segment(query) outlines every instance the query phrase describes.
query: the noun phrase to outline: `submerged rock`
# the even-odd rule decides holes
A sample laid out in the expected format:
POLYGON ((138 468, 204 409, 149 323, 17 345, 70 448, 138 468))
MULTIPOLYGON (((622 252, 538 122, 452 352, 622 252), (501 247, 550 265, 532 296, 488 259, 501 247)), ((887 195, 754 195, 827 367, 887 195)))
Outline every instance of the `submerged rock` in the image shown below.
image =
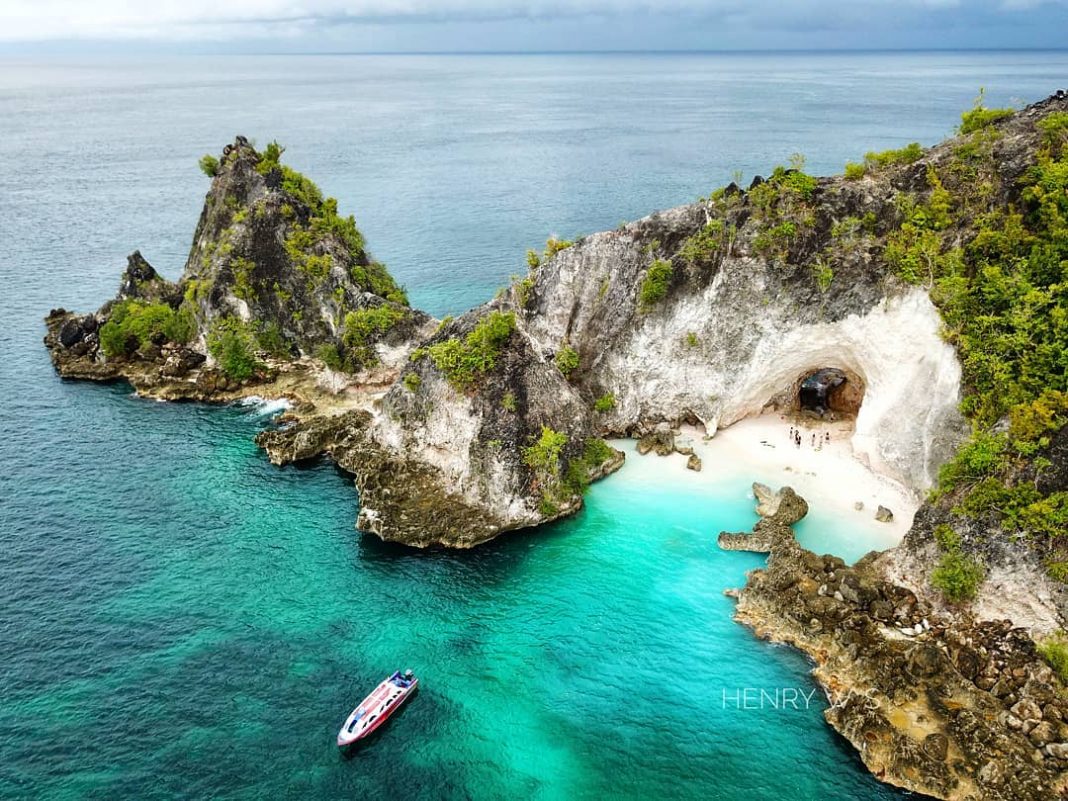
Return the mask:
POLYGON ((893 512, 885 506, 879 505, 875 515, 875 520, 886 523, 892 522, 894 518, 893 512))

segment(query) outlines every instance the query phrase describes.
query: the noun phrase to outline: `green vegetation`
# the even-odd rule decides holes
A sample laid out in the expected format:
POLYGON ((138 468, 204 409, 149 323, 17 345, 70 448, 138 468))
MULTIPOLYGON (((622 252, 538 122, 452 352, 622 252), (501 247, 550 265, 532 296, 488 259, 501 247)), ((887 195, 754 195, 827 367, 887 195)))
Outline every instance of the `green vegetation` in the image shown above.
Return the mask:
POLYGON ((422 380, 418 373, 410 372, 404 375, 404 377, 402 382, 405 388, 412 392, 416 392, 421 386, 422 380))
POLYGON ((1038 653, 1053 669, 1063 683, 1068 684, 1068 638, 1062 630, 1037 642, 1038 653))
MULTIPOLYGON (((547 240, 544 253, 543 260, 547 261, 560 252, 573 246, 574 242, 569 240, 563 240, 555 237, 551 237, 547 240)), ((529 264, 529 255, 528 262, 529 264)))
POLYGON ((823 258, 817 258, 813 263, 813 268, 818 286, 821 292, 826 292, 833 281, 834 275, 833 269, 823 258))
MULTIPOLYGON (((968 138, 955 148, 953 159, 926 174, 930 191, 924 201, 903 197, 899 205, 904 221, 890 236, 883 256, 893 272, 906 281, 926 283, 943 319, 945 339, 956 347, 963 367, 964 398, 960 408, 973 424, 973 435, 942 468, 933 498, 950 501, 955 516, 998 526, 1006 536, 1027 538, 1044 553, 1050 574, 1068 580, 1068 492, 1044 490, 1040 478, 1051 463, 1045 454, 1053 434, 1068 424, 1068 162, 1060 132, 1068 128, 1068 120, 1051 115, 1035 124, 1043 138, 1035 163, 1017 182, 1018 202, 1006 208, 994 204, 1000 180, 992 147, 1000 133, 988 126, 1009 111, 982 109, 981 96, 974 110, 965 113, 961 130, 968 138)), ((933 577, 950 598, 966 598, 981 578, 981 569, 955 547, 943 546, 945 554, 933 577)))
POLYGON ((961 115, 961 124, 958 130, 960 134, 967 135, 989 126, 993 123, 1011 116, 1015 111, 1010 108, 991 109, 984 106, 985 89, 981 88, 972 108, 961 115))
POLYGON ((541 259, 538 253, 532 249, 528 249, 526 253, 526 262, 530 270, 537 269, 541 263, 541 259))
POLYGON ((219 161, 214 155, 206 154, 200 158, 198 163, 202 172, 209 177, 215 177, 218 173, 220 165, 219 161))
POLYGON ((947 600, 953 603, 960 603, 974 598, 985 575, 982 566, 972 558, 958 551, 950 551, 943 555, 931 575, 931 584, 941 591, 947 600))
POLYGON ((275 357, 284 357, 290 355, 291 351, 290 344, 286 339, 280 326, 276 322, 261 323, 256 326, 256 340, 260 349, 275 357))
POLYGON ((373 348, 374 343, 395 325, 407 318, 408 311, 401 307, 387 303, 374 307, 365 308, 350 312, 345 316, 342 342, 345 348, 345 360, 348 370, 355 370, 373 365, 377 361, 373 348))
POLYGON ((951 526, 943 524, 936 527, 934 535, 942 555, 931 575, 931 584, 942 593, 947 600, 953 603, 960 603, 974 598, 985 576, 985 572, 981 564, 962 552, 960 536, 951 526))
POLYGON ((913 163, 923 157, 924 151, 920 143, 914 142, 898 149, 889 149, 881 152, 869 151, 864 155, 864 169, 880 169, 888 166, 913 163))
POLYGON ((566 434, 555 431, 547 426, 542 426, 540 438, 522 452, 524 463, 531 468, 541 477, 550 477, 559 474, 559 462, 563 449, 568 443, 569 439, 566 434))
POLYGON ((554 361, 557 367, 565 377, 570 377, 570 374, 579 366, 580 358, 578 353, 565 342, 555 354, 554 361))
POLYGON ((939 492, 945 493, 965 484, 973 484, 999 470, 1004 464, 1004 458, 1008 438, 1002 434, 995 434, 979 431, 967 442, 959 448, 953 459, 942 466, 939 473, 939 492))
POLYGON ((237 381, 243 381, 253 376, 262 366, 255 355, 257 345, 255 334, 250 326, 236 317, 226 317, 216 321, 209 332, 207 338, 208 351, 217 362, 220 369, 229 377, 237 381))
POLYGON ((1043 132, 1045 144, 1050 148, 1050 155, 1054 157, 1062 155, 1065 147, 1068 143, 1068 112, 1055 112, 1048 115, 1037 123, 1039 130, 1043 132))
POLYGON ((233 257, 230 262, 230 267, 234 277, 233 291, 236 296, 247 301, 251 301, 255 294, 251 284, 251 276, 255 269, 255 263, 245 257, 233 257))
POLYGON ((899 229, 888 236, 883 258, 898 277, 907 282, 933 287, 938 277, 950 273, 960 273, 961 251, 957 248, 945 249, 939 232, 953 224, 952 197, 933 168, 928 168, 927 179, 931 189, 926 204, 904 194, 898 197, 898 206, 904 220, 899 229))
POLYGON ((543 425, 540 438, 522 451, 524 463, 532 469, 542 496, 539 508, 543 515, 552 516, 559 510, 560 504, 584 493, 589 484, 592 472, 616 454, 602 439, 592 438, 584 442, 582 454, 576 458, 569 459, 565 470, 561 474, 561 460, 569 443, 568 436, 543 425))
POLYGON ((724 235, 726 227, 723 220, 718 218, 711 220, 697 232, 684 241, 679 251, 679 255, 687 265, 692 266, 711 261, 725 244, 724 235))
POLYGON ((464 392, 470 390, 482 375, 494 368, 501 349, 510 338, 515 328, 515 314, 494 311, 482 319, 463 340, 453 337, 429 346, 427 352, 437 368, 443 372, 451 385, 458 390, 464 392))
POLYGON ((597 399, 594 403, 594 411, 601 413, 606 413, 612 411, 616 406, 616 399, 613 393, 608 392, 597 399))
POLYGON ((656 259, 650 265, 640 287, 639 296, 639 307, 642 312, 647 312, 657 303, 665 297, 668 291, 674 272, 671 262, 663 259, 656 259))
POLYGON ((761 231, 753 240, 753 247, 755 251, 766 258, 772 258, 785 259, 791 242, 798 232, 798 225, 790 220, 786 220, 761 231))
POLYGON ((616 457, 616 451, 602 439, 596 438, 591 438, 586 441, 583 456, 584 461, 592 468, 598 467, 608 460, 616 457))
POLYGON ((329 369, 340 372, 343 368, 343 360, 337 346, 332 343, 327 343, 320 346, 316 352, 316 357, 322 361, 329 369))
POLYGON ((501 403, 502 408, 506 411, 514 413, 517 409, 517 400, 515 394, 511 392, 506 392, 502 398, 501 403))
POLYGON ((530 275, 516 282, 515 286, 516 300, 519 306, 522 308, 526 307, 531 297, 531 293, 534 286, 534 278, 530 275))
POLYGON ((845 166, 844 175, 847 180, 858 180, 864 177, 866 173, 866 168, 865 164, 852 162, 847 162, 845 166))
POLYGON ((100 347, 106 357, 124 356, 148 345, 167 341, 185 344, 195 335, 195 322, 191 311, 184 307, 177 311, 165 304, 148 304, 138 300, 128 299, 115 304, 110 311, 109 319, 101 328, 99 334, 100 347))
POLYGON ((684 340, 687 347, 693 349, 699 347, 700 341, 696 333, 692 331, 686 333, 684 340))
POLYGON ((308 209, 307 224, 301 224, 292 204, 283 204, 282 215, 292 222, 284 243, 287 254, 302 271, 315 283, 321 282, 329 273, 333 262, 328 254, 317 251, 319 244, 329 237, 334 237, 345 245, 352 262, 349 272, 353 280, 362 287, 388 300, 401 305, 409 304, 405 292, 394 280, 384 265, 374 261, 367 255, 364 237, 357 227, 353 216, 342 217, 338 212, 337 199, 324 197, 317 185, 301 173, 279 162, 284 149, 275 141, 266 146, 256 169, 263 175, 278 170, 281 174, 281 189, 308 209))

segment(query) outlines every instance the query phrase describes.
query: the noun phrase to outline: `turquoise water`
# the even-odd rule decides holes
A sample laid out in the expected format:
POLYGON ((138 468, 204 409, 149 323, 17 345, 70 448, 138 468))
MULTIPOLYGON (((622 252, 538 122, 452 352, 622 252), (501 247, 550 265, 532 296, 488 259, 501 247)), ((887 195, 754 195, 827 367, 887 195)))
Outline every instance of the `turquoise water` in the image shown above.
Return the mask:
MULTIPOLYGON (((814 690, 800 655, 762 642, 729 619, 733 604, 721 594, 762 559, 715 549, 715 533, 752 525, 747 477, 700 494, 682 486, 644 487, 629 469, 594 487, 582 515, 548 529, 510 536, 469 553, 411 553, 354 533, 357 498, 349 481, 326 463, 276 470, 251 443, 268 418, 255 408, 163 404, 131 398, 127 387, 63 383, 54 377, 41 344, 41 317, 54 305, 91 309, 113 294, 125 254, 137 246, 169 276, 179 272, 206 187, 195 158, 240 132, 289 144, 289 157, 356 213, 376 252, 409 287, 414 302, 440 315, 480 301, 520 268, 523 251, 549 234, 589 231, 705 193, 737 169, 752 173, 801 149, 815 172, 830 170, 867 149, 940 138, 982 83, 994 102, 1043 96, 1066 82, 1068 56, 993 53, 823 56, 440 58, 240 58, 203 61, 0 62, 0 382, 6 398, 0 474, 0 798, 538 798, 865 799, 897 797, 866 775, 850 748, 822 723, 819 693, 808 709, 738 709, 729 701, 740 688, 814 690), (421 674, 421 693, 365 748, 346 760, 332 744, 344 715, 385 673, 407 665, 421 674)), ((851 557, 863 549, 827 522, 824 544, 851 557)), ((802 535, 815 546, 821 537, 817 512, 802 535)))

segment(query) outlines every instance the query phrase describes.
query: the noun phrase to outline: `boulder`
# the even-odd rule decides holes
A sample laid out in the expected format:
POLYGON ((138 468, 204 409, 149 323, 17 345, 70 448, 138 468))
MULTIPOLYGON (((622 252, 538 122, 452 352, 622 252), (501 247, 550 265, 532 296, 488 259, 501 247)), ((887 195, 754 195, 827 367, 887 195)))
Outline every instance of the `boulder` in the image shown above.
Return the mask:
POLYGON ((697 472, 702 471, 702 461, 699 456, 691 453, 687 461, 687 469, 697 472))
POLYGON ((894 518, 893 513, 889 508, 879 505, 875 515, 875 519, 880 522, 888 523, 893 521, 894 518))
POLYGON ((642 456, 652 451, 661 456, 670 455, 674 450, 674 433, 668 423, 662 422, 655 427, 653 431, 645 434, 640 438, 637 447, 638 451, 642 456))
POLYGON ((786 486, 775 492, 765 485, 755 481, 753 485, 753 491, 757 501, 756 511, 761 517, 774 520, 778 524, 790 526, 802 519, 808 512, 808 503, 790 487, 786 486))

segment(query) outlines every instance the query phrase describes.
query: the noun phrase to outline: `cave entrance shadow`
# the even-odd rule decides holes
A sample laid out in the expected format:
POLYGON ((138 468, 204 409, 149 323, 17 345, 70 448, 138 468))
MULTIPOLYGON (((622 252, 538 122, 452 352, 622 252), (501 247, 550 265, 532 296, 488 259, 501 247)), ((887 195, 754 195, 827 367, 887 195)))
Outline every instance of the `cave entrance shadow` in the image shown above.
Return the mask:
POLYGON ((849 370, 833 367, 822 367, 806 371, 798 378, 791 393, 793 410, 803 416, 831 420, 854 419, 859 412, 864 399, 865 385, 862 378, 849 370))

